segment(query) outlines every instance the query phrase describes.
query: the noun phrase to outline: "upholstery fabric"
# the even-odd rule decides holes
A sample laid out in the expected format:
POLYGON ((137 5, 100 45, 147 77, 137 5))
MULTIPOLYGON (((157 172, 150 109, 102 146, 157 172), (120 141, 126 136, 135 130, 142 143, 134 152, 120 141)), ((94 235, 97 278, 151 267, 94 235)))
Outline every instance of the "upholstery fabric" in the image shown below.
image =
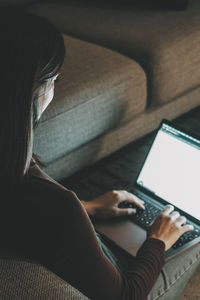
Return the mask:
POLYGON ((117 7, 100 7, 95 4, 85 6, 79 2, 67 2, 59 4, 34 5, 30 9, 36 13, 45 16, 59 26, 62 31, 66 33, 110 48, 126 55, 136 60, 144 69, 147 75, 148 93, 148 105, 160 105, 171 101, 198 86, 200 81, 200 20, 199 16, 200 12, 200 0, 190 0, 187 10, 179 11, 166 11, 140 10, 134 11, 124 5, 117 7))
MULTIPOLYGON (((108 0, 84 0, 80 0, 86 4, 89 3, 109 3, 113 5, 124 4, 130 4, 133 9, 140 7, 142 8, 155 9, 162 9, 179 10, 186 9, 186 8, 188 4, 188 0, 161 0, 163 1, 157 0, 108 0)), ((48 2, 50 0, 2 0, 0 1, 5 1, 10 5, 19 5, 20 3, 24 4, 35 3, 40 2, 40 3, 44 2, 48 2)), ((53 0, 51 1, 57 3, 62 2, 66 2, 66 0, 53 0)))
POLYGON ((45 112, 35 132, 34 151, 39 154, 42 160, 46 163, 50 163, 95 138, 101 135, 115 127, 126 123, 140 113, 145 110, 146 104, 146 78, 143 69, 134 61, 126 57, 112 51, 71 37, 65 36, 66 56, 58 83, 56 83, 54 99, 45 112))
MULTIPOLYGON (((114 5, 121 4, 125 4, 127 3, 131 5, 130 8, 132 7, 134 9, 138 7, 152 9, 173 9, 177 10, 182 9, 186 9, 188 2, 188 0, 144 0, 108 0, 95 0, 96 3, 100 2, 103 3, 105 2, 110 3, 114 5)), ((95 2, 92 0, 84 0, 85 3, 91 2, 95 2)))
POLYGON ((0 278, 0 299, 8 300, 12 299, 19 300, 23 299, 36 300, 34 299, 43 300, 57 300, 55 299, 64 300, 71 300, 75 299, 80 300, 87 300, 89 299, 76 289, 46 268, 36 263, 28 261, 17 259, 2 259, 1 257, 0 264, 1 275, 0 278))
POLYGON ((23 6, 35 3, 37 3, 40 1, 38 0, 0 0, 0 6, 4 6, 17 7, 23 7, 23 6))

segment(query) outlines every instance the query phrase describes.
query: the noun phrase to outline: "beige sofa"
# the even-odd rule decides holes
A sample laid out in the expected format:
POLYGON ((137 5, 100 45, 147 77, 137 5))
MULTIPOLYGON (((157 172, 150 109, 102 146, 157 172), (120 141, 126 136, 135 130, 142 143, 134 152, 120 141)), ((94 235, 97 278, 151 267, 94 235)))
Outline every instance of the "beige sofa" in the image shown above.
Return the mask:
POLYGON ((64 1, 53 1, 29 5, 28 10, 36 14, 46 17, 59 27, 64 34, 67 52, 66 60, 61 73, 61 79, 56 88, 55 98, 44 115, 40 125, 37 130, 35 141, 35 148, 47 165, 46 170, 50 175, 59 180, 66 177, 108 155, 132 141, 137 139, 156 128, 162 118, 172 119, 200 104, 200 17, 200 0, 190 0, 187 9, 181 10, 137 9, 129 5, 113 6, 93 1, 64 1))
MULTIPOLYGON (((28 1, 24 0, 22 4, 25 9, 39 15, 46 17, 59 27, 63 34, 66 46, 67 54, 55 92, 55 98, 46 111, 35 133, 34 150, 46 164, 45 171, 56 180, 60 180, 86 167, 155 129, 163 117, 170 120, 186 112, 200 104, 200 0, 190 0, 186 10, 166 10, 138 8, 129 4, 110 5, 105 2, 67 1, 28 1)), ((88 299, 78 291, 56 276, 48 270, 37 264, 15 259, 1 259, 0 299, 88 299)), ((9 1, 14 6, 21 1, 9 1)))

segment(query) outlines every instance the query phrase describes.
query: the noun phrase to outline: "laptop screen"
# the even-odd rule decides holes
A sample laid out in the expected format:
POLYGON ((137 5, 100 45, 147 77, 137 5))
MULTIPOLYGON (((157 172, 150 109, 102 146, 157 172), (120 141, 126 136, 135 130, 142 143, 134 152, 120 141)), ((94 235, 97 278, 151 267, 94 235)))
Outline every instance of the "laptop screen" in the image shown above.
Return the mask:
POLYGON ((138 185, 148 190, 171 204, 176 206, 200 221, 200 141, 182 132, 167 124, 163 123, 157 134, 143 166, 136 181, 138 185))

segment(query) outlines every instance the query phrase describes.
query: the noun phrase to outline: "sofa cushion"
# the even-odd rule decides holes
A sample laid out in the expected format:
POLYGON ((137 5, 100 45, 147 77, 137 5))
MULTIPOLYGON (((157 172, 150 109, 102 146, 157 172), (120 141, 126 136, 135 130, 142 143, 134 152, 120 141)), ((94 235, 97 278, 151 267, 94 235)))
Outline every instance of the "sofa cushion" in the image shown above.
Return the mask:
MULTIPOLYGON (((123 4, 127 4, 126 3, 131 5, 130 8, 132 7, 134 9, 138 7, 142 8, 155 9, 162 9, 179 10, 186 9, 186 8, 188 4, 188 0, 95 0, 95 2, 100 3, 98 2, 105 3, 109 3, 113 5, 123 4)), ((84 3, 93 2, 94 4, 94 0, 84 0, 84 3)))
POLYGON ((146 104, 146 79, 144 71, 135 61, 108 49, 67 36, 64 37, 66 48, 66 58, 62 67, 60 77, 55 89, 55 95, 52 102, 44 113, 38 127, 35 132, 34 151, 39 154, 42 160, 48 164, 52 161, 63 156, 91 140, 118 126, 124 124, 145 110, 146 104))
POLYGON ((32 300, 37 299, 54 299, 71 300, 75 299, 80 300, 90 300, 76 289, 46 268, 34 262, 17 258, 13 259, 4 259, 0 258, 0 299, 28 299, 32 300))
POLYGON ((200 20, 199 16, 200 12, 200 0, 190 0, 187 10, 179 11, 165 11, 131 10, 125 6, 121 6, 121 9, 113 7, 106 8, 106 4, 103 9, 94 4, 85 6, 80 2, 57 4, 35 5, 30 9, 36 13, 45 16, 57 24, 62 31, 80 38, 97 43, 115 50, 137 60, 143 67, 147 75, 148 91, 148 104, 157 105, 166 103, 175 99, 198 86, 200 81, 200 20))
POLYGON ((40 2, 38 1, 40 0, 0 0, 0 6, 4 6, 17 7, 31 4, 36 3, 40 2))

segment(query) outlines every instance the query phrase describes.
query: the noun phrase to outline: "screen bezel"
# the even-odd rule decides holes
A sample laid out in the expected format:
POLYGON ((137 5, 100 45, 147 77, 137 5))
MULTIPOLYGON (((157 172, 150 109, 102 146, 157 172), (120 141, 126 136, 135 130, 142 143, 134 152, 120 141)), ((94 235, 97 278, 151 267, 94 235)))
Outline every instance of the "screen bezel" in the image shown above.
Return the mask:
MULTIPOLYGON (((135 189, 147 195, 156 200, 162 204, 165 205, 169 204, 169 202, 162 198, 154 194, 154 193, 147 189, 137 184, 137 181, 144 165, 150 152, 156 137, 163 124, 165 124, 173 128, 198 140, 199 142, 200 140, 200 136, 197 135, 179 125, 176 124, 172 121, 170 121, 166 119, 162 119, 159 126, 155 132, 153 137, 152 142, 149 148, 149 150, 145 156, 144 160, 140 168, 137 176, 134 183, 134 189, 135 189)), ((197 219, 191 215, 186 213, 186 212, 179 208, 174 205, 173 205, 175 210, 179 212, 181 213, 179 214, 185 215, 188 219, 197 224, 200 225, 200 220, 197 219)))

